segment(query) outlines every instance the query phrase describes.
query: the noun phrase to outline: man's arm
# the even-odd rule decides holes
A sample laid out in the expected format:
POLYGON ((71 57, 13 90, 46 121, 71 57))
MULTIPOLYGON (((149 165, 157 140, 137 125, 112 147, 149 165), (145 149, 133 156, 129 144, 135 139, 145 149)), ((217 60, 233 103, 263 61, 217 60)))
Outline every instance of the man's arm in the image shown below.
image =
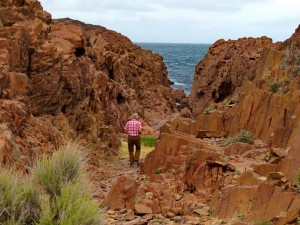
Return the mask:
POLYGON ((142 132, 142 124, 140 122, 139 131, 138 129, 140 135, 142 132))

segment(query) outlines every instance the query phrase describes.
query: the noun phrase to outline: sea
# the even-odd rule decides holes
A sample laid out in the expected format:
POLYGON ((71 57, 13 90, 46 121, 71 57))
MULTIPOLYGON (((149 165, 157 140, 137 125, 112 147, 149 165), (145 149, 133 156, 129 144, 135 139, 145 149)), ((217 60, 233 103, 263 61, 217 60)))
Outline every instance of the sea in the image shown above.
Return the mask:
POLYGON ((169 80, 175 83, 171 86, 175 89, 182 89, 188 97, 190 93, 194 78, 195 68, 196 64, 207 54, 210 44, 196 44, 174 43, 142 43, 134 43, 145 49, 150 50, 154 53, 157 53, 163 56, 164 62, 167 67, 169 80))

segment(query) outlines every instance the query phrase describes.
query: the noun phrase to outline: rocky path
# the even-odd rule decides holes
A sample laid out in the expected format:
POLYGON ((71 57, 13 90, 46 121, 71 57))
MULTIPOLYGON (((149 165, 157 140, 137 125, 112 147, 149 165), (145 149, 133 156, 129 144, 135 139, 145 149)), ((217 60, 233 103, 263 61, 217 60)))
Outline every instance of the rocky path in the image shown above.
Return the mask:
MULTIPOLYGON (((95 184, 93 188, 94 198, 99 200, 102 209, 103 219, 103 224, 108 225, 140 225, 145 224, 154 225, 165 224, 163 225, 174 224, 202 224, 206 225, 231 224, 248 224, 243 222, 240 218, 220 219, 214 217, 213 207, 210 205, 213 197, 209 189, 189 190, 182 181, 182 175, 172 170, 167 173, 153 172, 153 174, 147 175, 142 173, 139 167, 129 167, 128 158, 123 158, 112 161, 108 161, 102 160, 99 165, 91 168, 94 172, 92 179, 95 184), (119 210, 113 210, 109 209, 108 205, 102 204, 103 201, 114 188, 119 179, 124 177, 133 180, 139 184, 139 190, 144 190, 143 195, 153 203, 158 198, 161 213, 145 212, 145 205, 137 204, 136 198, 134 201, 134 210, 123 208, 119 210), (172 208, 167 211, 163 212, 161 204, 163 205, 165 201, 172 201, 172 208), (163 192, 166 190, 170 194, 168 199, 165 194, 162 198, 156 196, 158 192, 163 192), (151 185, 156 187, 153 189, 149 188, 151 185)), ((241 176, 245 171, 253 171, 253 167, 261 164, 259 171, 264 172, 266 156, 269 155, 269 150, 262 147, 255 148, 243 143, 236 143, 226 148, 221 144, 223 140, 211 138, 202 140, 212 149, 221 154, 226 162, 208 160, 205 162, 213 167, 217 165, 221 167, 226 164, 231 170, 223 170, 222 178, 218 178, 220 182, 226 182, 221 185, 235 185, 239 183, 247 183, 247 176, 241 176), (242 148, 249 149, 243 153, 240 152, 242 148), (228 156, 223 153, 227 151, 228 156)), ((116 188, 124 189, 126 182, 116 188)), ((259 179, 267 179, 263 175, 259 179)), ((278 160, 278 156, 274 158, 278 160)))
MULTIPOLYGON (((184 201, 184 205, 193 208, 193 214, 185 214, 183 208, 180 208, 175 211, 164 214, 141 214, 135 213, 131 210, 125 208, 118 211, 109 210, 107 205, 102 205, 103 220, 105 225, 134 225, 147 224, 151 225, 172 224, 221 224, 219 220, 212 218, 212 213, 209 206, 205 204, 203 198, 196 198, 194 194, 183 188, 175 193, 173 196, 178 203, 184 201)), ((129 167, 128 159, 119 159, 112 162, 103 161, 101 166, 97 168, 97 172, 93 175, 93 180, 98 180, 94 188, 94 198, 98 198, 101 203, 106 196, 107 196, 114 183, 121 177, 128 177, 132 178, 140 184, 145 184, 153 181, 153 177, 157 177, 155 179, 163 180, 163 183, 170 188, 176 184, 180 183, 176 174, 158 174, 160 173, 155 174, 151 177, 141 173, 139 167, 129 167)), ((211 145, 216 145, 215 141, 211 139, 211 145)))
MULTIPOLYGON (((209 211, 209 206, 195 201, 197 200, 193 198, 195 206, 195 215, 177 215, 173 212, 169 212, 165 215, 159 214, 137 214, 130 210, 124 208, 118 211, 108 210, 104 205, 103 212, 103 220, 105 225, 138 225, 147 224, 152 225, 185 224, 215 224, 217 223, 212 223, 209 211), (207 223, 202 222, 207 221, 207 223)), ((129 167, 127 159, 122 159, 115 162, 115 166, 112 167, 110 172, 114 174, 102 183, 102 190, 106 196, 113 184, 119 177, 126 176, 130 177, 134 179, 139 183, 144 183, 149 181, 149 178, 145 175, 140 173, 140 167, 129 167)), ((189 193, 184 191, 177 196, 177 200, 184 198, 188 198, 189 193)), ((163 181, 171 183, 173 178, 168 176, 167 174, 164 174, 164 177, 169 177, 163 181)))

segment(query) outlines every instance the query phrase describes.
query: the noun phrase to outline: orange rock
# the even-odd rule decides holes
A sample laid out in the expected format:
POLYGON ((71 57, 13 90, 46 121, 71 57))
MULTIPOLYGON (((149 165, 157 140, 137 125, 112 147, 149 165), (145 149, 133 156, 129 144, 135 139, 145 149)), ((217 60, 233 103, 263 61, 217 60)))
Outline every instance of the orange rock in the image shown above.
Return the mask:
POLYGON ((27 90, 28 82, 28 78, 25 74, 19 73, 10 73, 10 88, 13 92, 15 94, 19 95, 26 94, 27 90))
POLYGON ((109 208, 109 209, 116 210, 120 210, 124 208, 133 209, 134 205, 135 205, 134 198, 136 194, 138 186, 139 186, 137 182, 133 179, 128 177, 120 177, 113 186, 104 201, 104 204, 108 204, 109 208))
POLYGON ((253 146, 249 144, 240 142, 235 142, 225 147, 224 152, 227 155, 241 155, 247 151, 253 149, 253 146))
POLYGON ((237 183, 242 186, 252 186, 260 184, 262 181, 256 178, 254 175, 251 171, 245 171, 245 172, 241 174, 242 175, 237 178, 237 183))
POLYGON ((136 202, 134 206, 134 211, 138 214, 152 214, 152 210, 151 207, 148 206, 148 204, 146 204, 142 201, 138 201, 140 202, 136 202))
POLYGON ((259 174, 263 176, 268 176, 269 173, 274 172, 277 170, 278 166, 273 164, 269 164, 267 163, 265 164, 261 164, 254 167, 254 171, 259 174))

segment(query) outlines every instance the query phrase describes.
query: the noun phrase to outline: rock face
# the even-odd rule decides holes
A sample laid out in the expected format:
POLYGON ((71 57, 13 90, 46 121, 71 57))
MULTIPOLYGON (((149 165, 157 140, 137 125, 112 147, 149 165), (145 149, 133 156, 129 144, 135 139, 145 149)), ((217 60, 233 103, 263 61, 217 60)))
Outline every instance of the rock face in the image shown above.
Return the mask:
MULTIPOLYGON (((222 146, 222 138, 215 139, 207 138, 198 138, 191 132, 197 121, 189 120, 185 118, 177 118, 176 120, 169 122, 162 128, 160 137, 155 149, 147 155, 143 164, 143 172, 150 176, 154 173, 172 174, 177 181, 182 183, 180 185, 184 190, 188 190, 194 194, 199 202, 210 206, 214 216, 227 222, 243 220, 247 222, 272 221, 276 224, 286 224, 295 220, 298 215, 300 208, 298 204, 299 196, 295 183, 296 176, 299 166, 296 150, 292 147, 287 156, 279 156, 269 147, 248 144, 236 142, 226 146, 222 146), (277 204, 278 199, 282 199, 281 203, 277 204)), ((185 196, 181 200, 185 202, 185 196)), ((183 192, 178 193, 184 196, 183 192)), ((175 194, 172 198, 176 198, 175 194)))
POLYGON ((299 216, 299 196, 297 182, 300 165, 299 156, 299 136, 300 132, 299 95, 298 85, 299 79, 300 27, 290 38, 282 43, 272 43, 271 39, 265 37, 259 38, 243 38, 236 41, 228 41, 220 40, 210 47, 208 54, 196 67, 195 78, 191 94, 188 98, 192 118, 187 118, 186 113, 172 121, 168 121, 162 128, 160 137, 154 151, 147 155, 143 164, 143 171, 149 175, 159 170, 163 173, 172 173, 182 182, 184 187, 194 193, 204 203, 209 204, 213 209, 213 215, 228 222, 252 224, 262 221, 269 221, 273 224, 294 224, 299 216), (249 131, 255 139, 254 143, 247 144, 239 143, 233 143, 224 147, 225 139, 239 134, 243 130, 249 131))
MULTIPOLYGON (((222 132, 229 136, 234 136, 242 130, 246 130, 252 133, 256 138, 264 141, 268 146, 297 149, 298 145, 295 141, 298 135, 300 112, 298 83, 300 75, 299 64, 299 54, 300 32, 298 27, 293 35, 289 39, 282 43, 274 43, 269 39, 265 37, 259 38, 243 38, 236 41, 229 40, 229 41, 220 40, 211 46, 207 55, 196 67, 195 80, 189 100, 192 113, 196 118, 198 130, 206 130, 216 132, 222 132)), ((285 162, 285 175, 294 174, 295 168, 300 166, 293 165, 289 167, 285 162)))
POLYGON ((236 41, 232 40, 226 41, 222 39, 213 44, 210 48, 205 58, 196 65, 195 73, 194 77, 195 77, 191 93, 189 97, 189 104, 192 109, 194 114, 196 115, 203 112, 204 108, 213 102, 216 103, 224 101, 227 98, 233 96, 235 89, 241 86, 244 80, 253 80, 257 74, 256 65, 266 53, 264 52, 264 48, 269 46, 272 47, 276 45, 272 43, 272 40, 266 37, 256 39, 254 38, 243 38, 236 41))
POLYGON ((249 131, 258 138, 263 140, 276 147, 284 147, 291 144, 291 138, 297 127, 299 115, 299 92, 297 87, 299 76, 299 63, 296 58, 299 51, 298 43, 300 42, 298 30, 291 38, 283 43, 274 43, 269 39, 265 37, 255 39, 253 38, 245 38, 234 41, 228 41, 220 40, 213 45, 210 49, 207 56, 196 66, 195 79, 189 99, 190 106, 194 116, 198 116, 198 120, 207 120, 207 116, 202 114, 207 109, 212 105, 223 114, 221 119, 223 131, 227 132, 229 136, 233 136, 243 129, 249 131))
POLYGON ((118 144, 118 133, 123 130, 123 126, 133 112, 138 112, 145 126, 157 123, 157 119, 165 119, 177 110, 173 91, 170 86, 165 66, 160 55, 142 49, 120 34, 100 26, 89 25, 69 19, 52 20, 51 15, 43 10, 39 2, 35 0, 17 1, 2 0, 0 6, 0 124, 6 125, 8 130, 12 132, 12 138, 23 154, 36 155, 43 151, 50 151, 64 139, 79 139, 97 152, 101 152, 107 155, 115 154, 118 144))

